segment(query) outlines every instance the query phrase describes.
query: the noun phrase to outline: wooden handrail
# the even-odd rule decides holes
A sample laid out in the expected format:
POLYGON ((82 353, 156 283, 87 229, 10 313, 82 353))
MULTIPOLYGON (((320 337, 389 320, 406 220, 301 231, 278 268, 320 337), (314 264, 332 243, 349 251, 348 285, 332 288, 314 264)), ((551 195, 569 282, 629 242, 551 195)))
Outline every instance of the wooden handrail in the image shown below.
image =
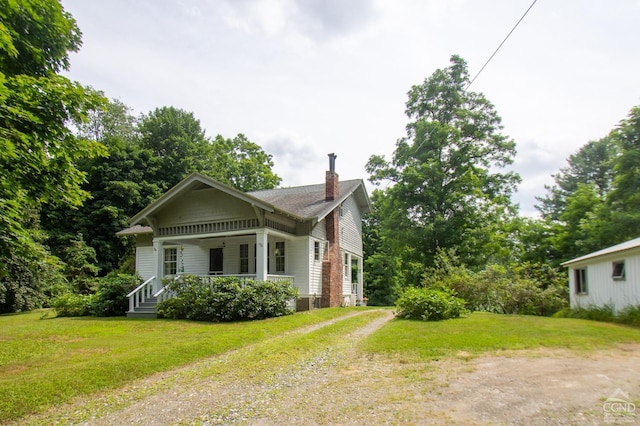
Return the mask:
POLYGON ((150 282, 154 280, 155 278, 155 276, 153 276, 141 284, 128 294, 127 295, 126 297, 130 297, 132 296, 139 291, 150 282))

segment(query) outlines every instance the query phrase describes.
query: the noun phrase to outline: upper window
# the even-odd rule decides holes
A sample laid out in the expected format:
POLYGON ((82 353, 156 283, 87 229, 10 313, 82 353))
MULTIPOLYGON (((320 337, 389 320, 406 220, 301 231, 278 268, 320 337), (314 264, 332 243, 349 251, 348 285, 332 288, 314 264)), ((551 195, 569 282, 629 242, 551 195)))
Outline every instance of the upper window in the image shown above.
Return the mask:
POLYGON ((177 248, 173 247, 174 248, 164 248, 164 275, 176 275, 177 271, 177 248))
POLYGON ((314 259, 315 261, 319 261, 320 259, 320 243, 319 241, 315 241, 314 244, 314 259))
POLYGON ((625 278, 625 264, 624 260, 622 261, 612 262, 612 278, 615 280, 624 280, 625 278))
POLYGON ((285 245, 284 240, 280 242, 276 242, 275 251, 276 272, 285 273, 285 245))
POLYGON ((574 269, 575 277, 575 294, 588 294, 587 281, 587 268, 581 269, 574 269))

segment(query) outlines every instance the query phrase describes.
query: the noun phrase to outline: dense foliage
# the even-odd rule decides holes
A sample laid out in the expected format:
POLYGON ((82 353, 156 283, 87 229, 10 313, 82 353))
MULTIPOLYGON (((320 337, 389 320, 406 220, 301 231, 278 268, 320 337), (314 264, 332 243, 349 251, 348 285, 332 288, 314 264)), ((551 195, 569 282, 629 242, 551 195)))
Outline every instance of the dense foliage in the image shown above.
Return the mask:
POLYGON ((637 192, 640 182, 640 107, 633 107, 626 118, 619 123, 608 135, 598 140, 587 143, 567 159, 567 166, 554 176, 555 184, 547 188, 547 195, 539 199, 538 209, 543 216, 543 225, 546 229, 546 233, 541 240, 541 244, 551 248, 548 260, 556 265, 564 261, 640 236, 640 197, 637 192))
POLYGON ((209 279, 191 275, 183 275, 174 280, 165 280, 164 284, 168 291, 174 293, 174 297, 159 303, 157 307, 157 312, 160 317, 176 319, 185 319, 221 322, 226 321, 255 320, 286 315, 292 312, 288 305, 291 300, 297 298, 297 289, 293 288, 288 282, 266 281, 257 281, 251 280, 241 283, 238 278, 230 277, 222 277, 209 279))
POLYGON ((441 290, 423 288, 409 287, 402 292, 396 303, 397 310, 396 313, 397 318, 430 321, 436 321, 457 318, 466 313, 464 306, 464 301, 448 292, 441 290))
MULTIPOLYGON (((80 48, 80 32, 73 18, 65 12, 57 1, 41 0, 3 1, 0 10, 0 257, 8 259, 21 258, 29 270, 39 269, 38 263, 46 252, 39 237, 37 215, 42 205, 58 205, 67 208, 79 206, 89 195, 81 186, 85 174, 76 166, 80 159, 106 155, 104 147, 97 143, 74 135, 69 124, 85 122, 88 111, 100 107, 105 99, 94 91, 69 80, 58 73, 69 68, 68 54, 80 48)), ((6 276, 8 272, 6 263, 0 261, 0 276, 6 276)), ((10 277, 14 284, 21 281, 22 277, 10 277)))
POLYGON ((54 309, 57 316, 63 316, 67 317, 78 316, 87 316, 91 315, 101 317, 120 316, 124 316, 129 308, 129 300, 126 296, 141 283, 140 277, 136 275, 125 274, 113 272, 105 277, 96 280, 97 289, 95 293, 85 294, 69 291, 59 295, 52 300, 51 305, 54 309))

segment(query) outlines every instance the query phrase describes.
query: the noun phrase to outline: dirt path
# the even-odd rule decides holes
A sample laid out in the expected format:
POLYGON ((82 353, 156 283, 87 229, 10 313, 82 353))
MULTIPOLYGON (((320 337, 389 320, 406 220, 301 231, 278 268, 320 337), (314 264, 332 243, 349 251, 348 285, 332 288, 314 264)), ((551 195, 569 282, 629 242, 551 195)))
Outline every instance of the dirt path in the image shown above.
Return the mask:
MULTIPOLYGON (((606 420, 603 405, 606 399, 619 390, 627 394, 632 404, 640 405, 640 345, 628 345, 586 356, 564 351, 513 352, 470 359, 465 353, 449 360, 420 363, 363 354, 359 347, 361 340, 393 318, 389 310, 331 345, 319 344, 317 353, 278 371, 239 379, 233 369, 234 363, 260 349, 260 343, 188 366, 138 381, 110 394, 56 408, 49 413, 26 420, 27 424, 150 425, 190 424, 215 425, 227 424, 272 425, 294 424, 298 425, 445 424, 519 424, 526 425, 573 424, 603 424, 606 420), (78 423, 82 411, 93 413, 93 418, 78 423)), ((294 336, 312 332, 353 316, 347 316, 289 333, 294 336)), ((636 417, 615 418, 613 424, 640 424, 640 407, 636 417)))

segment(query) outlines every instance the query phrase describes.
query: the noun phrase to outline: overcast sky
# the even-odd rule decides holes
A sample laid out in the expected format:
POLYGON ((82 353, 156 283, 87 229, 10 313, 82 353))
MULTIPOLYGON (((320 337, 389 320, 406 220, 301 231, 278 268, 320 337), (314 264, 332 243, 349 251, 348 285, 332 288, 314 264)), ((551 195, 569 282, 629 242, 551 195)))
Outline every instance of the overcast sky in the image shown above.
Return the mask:
MULTIPOLYGON (((364 167, 370 155, 381 154, 390 159, 397 140, 405 135, 405 104, 410 86, 420 83, 438 68, 448 67, 451 54, 460 54, 468 63, 470 75, 474 76, 530 5, 531 0, 69 0, 62 0, 63 7, 74 16, 83 34, 83 48, 71 57, 70 78, 103 91, 133 108, 135 116, 163 106, 174 106, 192 112, 210 136, 232 137, 241 132, 273 156, 276 171, 283 179, 283 187, 323 182, 330 152, 337 153, 336 169, 341 179, 368 178, 364 167)), ((503 133, 516 140, 518 151, 514 167, 524 180, 513 200, 519 203, 523 214, 534 215, 535 196, 545 195, 544 184, 553 182, 550 176, 566 164, 566 158, 587 142, 603 137, 640 102, 640 0, 539 0, 469 90, 485 93, 503 119, 503 133)))

